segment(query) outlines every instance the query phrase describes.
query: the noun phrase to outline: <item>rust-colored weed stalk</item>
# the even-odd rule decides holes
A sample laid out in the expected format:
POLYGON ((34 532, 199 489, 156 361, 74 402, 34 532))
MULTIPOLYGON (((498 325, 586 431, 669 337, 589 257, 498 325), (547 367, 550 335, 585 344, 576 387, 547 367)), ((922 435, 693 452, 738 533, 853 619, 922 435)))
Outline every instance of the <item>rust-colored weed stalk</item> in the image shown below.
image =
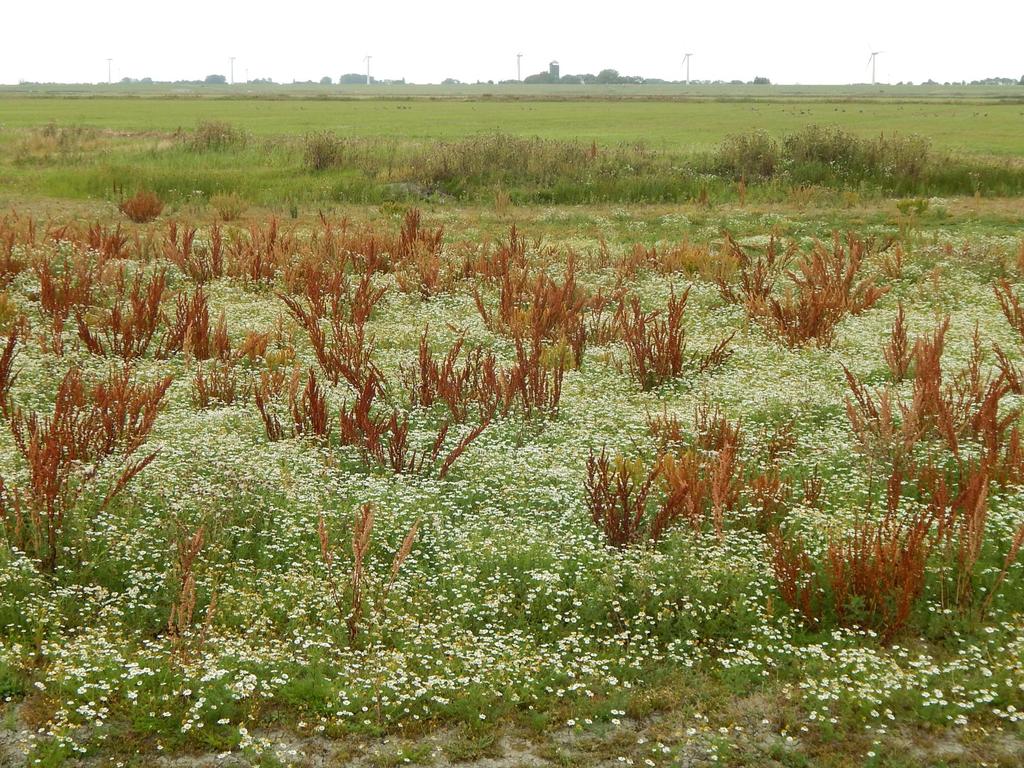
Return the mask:
POLYGON ((119 210, 132 221, 136 223, 144 223, 152 221, 158 217, 163 210, 164 205, 155 193, 141 189, 133 196, 122 201, 119 206, 119 210))
POLYGON ((197 366, 193 379, 193 400, 197 408, 206 409, 221 405, 231 405, 247 396, 247 388, 241 384, 233 360, 219 360, 206 364, 197 366))
POLYGON ((824 346, 832 343, 837 325, 848 315, 857 315, 874 305, 887 290, 876 286, 872 278, 865 278, 860 275, 867 249, 865 242, 850 234, 844 244, 836 232, 831 249, 817 241, 810 253, 797 259, 794 270, 784 269, 796 256, 795 244, 783 252, 775 239, 771 240, 763 257, 753 258, 729 237, 727 245, 739 265, 739 288, 735 287, 723 279, 719 280, 720 292, 727 301, 743 305, 748 316, 791 346, 801 346, 811 342, 824 346), (775 287, 784 270, 788 283, 779 297, 775 292, 775 287))
POLYGON ((907 622, 924 589, 927 562, 937 539, 932 535, 935 519, 928 509, 905 515, 898 512, 899 475, 896 469, 895 482, 890 484, 890 501, 885 515, 878 522, 866 519, 857 522, 849 534, 834 534, 829 537, 823 559, 816 563, 799 538, 785 536, 776 529, 768 538, 772 567, 782 599, 814 626, 823 621, 825 604, 830 607, 839 626, 856 627, 876 631, 884 644, 890 643, 907 622))
POLYGON ((174 264, 197 285, 202 285, 214 279, 224 277, 224 251, 222 229, 215 222, 209 230, 209 243, 196 243, 197 230, 193 227, 180 227, 176 221, 170 221, 163 245, 163 257, 174 264))
MULTIPOLYGON (((325 567, 328 586, 338 614, 344 619, 350 644, 355 645, 362 627, 367 595, 373 588, 373 576, 369 561, 370 551, 373 541, 373 529, 377 510, 374 504, 366 503, 356 510, 353 521, 351 537, 351 565, 347 578, 342 581, 336 568, 337 554, 332 544, 324 515, 319 515, 317 529, 321 560, 325 567)), ((381 617, 385 611, 387 598, 404 562, 411 553, 419 527, 418 520, 409 530, 392 559, 387 578, 380 580, 376 607, 381 617)))
POLYGON ((79 337, 91 353, 101 356, 117 356, 127 361, 142 357, 146 352, 156 332, 161 316, 161 303, 166 283, 166 275, 161 269, 146 280, 140 270, 130 283, 121 269, 117 275, 112 303, 109 310, 99 310, 96 314, 80 307, 75 311, 79 337))
POLYGON ((411 405, 426 408, 442 402, 457 422, 465 422, 475 406, 480 412, 481 418, 486 418, 493 414, 499 398, 495 390, 497 379, 495 372, 496 365, 493 353, 476 348, 469 351, 460 366, 459 360, 464 344, 464 338, 460 337, 440 360, 433 355, 428 342, 428 329, 425 329, 420 339, 416 366, 406 371, 405 382, 411 405))
POLYGON ((76 367, 67 372, 58 389, 52 415, 45 418, 12 405, 7 409, 8 421, 16 446, 27 467, 27 483, 11 486, 0 477, 0 520, 9 543, 37 558, 43 571, 53 572, 59 559, 67 515, 73 511, 76 501, 96 479, 101 462, 117 456, 123 468, 99 506, 106 507, 155 457, 155 452, 135 458, 151 432, 162 401, 171 382, 169 377, 148 385, 138 383, 129 368, 115 370, 103 381, 90 388, 76 367))
POLYGON ((324 439, 330 438, 332 425, 327 406, 326 394, 319 382, 313 369, 308 370, 305 385, 303 385, 300 370, 295 367, 287 384, 287 419, 283 424, 274 404, 278 388, 270 372, 264 371, 254 389, 255 403, 263 422, 268 439, 273 441, 300 436, 312 436, 324 439))

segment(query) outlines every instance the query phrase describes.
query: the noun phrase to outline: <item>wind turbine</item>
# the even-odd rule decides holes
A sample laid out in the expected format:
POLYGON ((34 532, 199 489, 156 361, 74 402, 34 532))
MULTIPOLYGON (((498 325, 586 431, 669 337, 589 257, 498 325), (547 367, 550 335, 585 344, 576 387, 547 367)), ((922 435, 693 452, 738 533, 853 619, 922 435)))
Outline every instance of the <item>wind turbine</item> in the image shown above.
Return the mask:
POLYGON ((237 57, 233 56, 229 56, 230 64, 230 84, 233 85, 234 83, 234 63, 237 57))
POLYGON ((872 85, 876 85, 876 60, 877 56, 886 52, 882 51, 875 51, 870 53, 868 64, 871 68, 872 73, 872 77, 871 81, 872 85))
POLYGON ((522 81, 521 74, 521 61, 523 54, 521 53, 516 53, 517 63, 517 79, 520 83, 522 81))
POLYGON ((371 55, 365 55, 364 59, 367 68, 366 73, 366 85, 371 85, 370 64, 372 57, 371 55))
POLYGON ((106 59, 108 71, 108 84, 112 83, 112 68, 111 66, 112 62, 112 58, 108 58, 106 59))
POLYGON ((685 66, 686 76, 686 84, 689 85, 690 83, 690 59, 694 54, 689 52, 684 54, 683 65, 685 66))

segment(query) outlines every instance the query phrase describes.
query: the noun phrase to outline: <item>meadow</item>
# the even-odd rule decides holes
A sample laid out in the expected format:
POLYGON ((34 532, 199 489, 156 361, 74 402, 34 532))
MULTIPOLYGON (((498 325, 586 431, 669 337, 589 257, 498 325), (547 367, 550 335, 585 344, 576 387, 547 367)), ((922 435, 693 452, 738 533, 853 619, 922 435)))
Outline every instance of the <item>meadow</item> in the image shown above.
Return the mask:
POLYGON ((739 116, 758 103, 379 101, 52 98, 0 96, 0 628, 0 766, 116 766, 1018 766, 1024 758, 1024 445, 1024 207, 1015 139, 966 113, 1019 107, 949 103, 969 127, 947 140, 906 103, 845 104, 876 116, 835 129, 818 102, 811 117, 794 95, 764 123, 739 116))
POLYGON ((655 149, 688 152, 710 150, 728 135, 760 126, 776 136, 811 124, 836 125, 863 136, 877 135, 881 125, 887 133, 927 135, 939 148, 982 155, 1019 157, 1024 141, 1024 88, 972 89, 939 100, 923 89, 910 95, 897 88, 892 95, 868 89, 839 95, 835 90, 798 97, 783 90, 779 97, 767 98, 745 88, 731 97, 728 89, 696 90, 691 97, 659 97, 657 87, 645 88, 646 99, 632 98, 628 88, 598 87, 598 96, 587 98, 576 88, 535 86, 525 96, 517 89, 495 88, 491 98, 468 89, 464 97, 447 89, 433 96, 430 90, 374 89, 376 98, 365 98, 357 88, 342 91, 349 98, 334 98, 320 89, 297 99, 278 89, 267 94, 247 93, 242 98, 223 92, 203 98, 193 92, 126 95, 116 87, 108 94, 75 98, 27 95, 0 89, 0 124, 6 129, 38 127, 45 124, 78 125, 113 131, 166 132, 191 128, 202 121, 225 121, 260 137, 330 130, 349 136, 394 137, 405 139, 452 139, 499 131, 552 139, 611 144, 641 142, 655 149))
POLYGON ((289 212, 294 206, 438 202, 488 205, 500 194, 519 204, 663 203, 773 201, 814 198, 838 208, 877 198, 981 195, 988 198, 1024 194, 1024 166, 1019 162, 1024 124, 1024 108, 1019 103, 954 99, 941 103, 882 100, 742 101, 584 100, 351 99, 239 98, 58 98, 8 95, 0 98, 0 179, 8 193, 30 197, 119 200, 143 187, 174 204, 204 203, 215 194, 238 194, 251 204, 289 212))

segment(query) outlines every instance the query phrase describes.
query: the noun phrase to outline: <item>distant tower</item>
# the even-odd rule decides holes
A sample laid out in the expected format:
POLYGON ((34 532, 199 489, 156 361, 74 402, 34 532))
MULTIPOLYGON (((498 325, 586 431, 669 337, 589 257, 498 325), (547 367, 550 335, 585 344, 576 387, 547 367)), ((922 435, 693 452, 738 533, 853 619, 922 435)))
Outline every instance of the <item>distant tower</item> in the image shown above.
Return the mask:
POLYGON ((875 52, 871 52, 869 58, 868 64, 871 68, 871 81, 872 85, 876 85, 876 64, 877 56, 886 52, 882 51, 875 52))
POLYGON ((560 78, 560 69, 558 61, 552 61, 549 65, 549 74, 553 81, 558 81, 560 78))

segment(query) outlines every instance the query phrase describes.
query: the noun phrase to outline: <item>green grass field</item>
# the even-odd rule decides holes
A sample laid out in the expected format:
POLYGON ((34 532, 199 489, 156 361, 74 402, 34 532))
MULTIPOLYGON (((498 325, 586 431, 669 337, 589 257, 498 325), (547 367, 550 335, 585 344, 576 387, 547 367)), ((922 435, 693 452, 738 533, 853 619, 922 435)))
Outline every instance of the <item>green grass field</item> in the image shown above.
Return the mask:
MULTIPOLYGON (((0 91, 0 124, 4 129, 34 127, 54 122, 60 125, 83 125, 118 131, 157 132, 188 130, 203 120, 223 120, 264 136, 331 130, 344 135, 420 139, 451 139, 498 131, 519 135, 607 144, 642 142, 656 149, 685 153, 710 150, 726 136, 758 127, 778 136, 810 124, 837 125, 864 137, 886 132, 928 135, 938 148, 976 155, 1015 157, 1024 152, 1024 103, 1000 103, 996 100, 954 99, 951 103, 931 100, 901 102, 897 97, 851 101, 835 90, 806 99, 780 95, 778 101, 718 101, 712 92, 701 101, 573 100, 529 100, 529 95, 510 100, 459 100, 448 90, 435 100, 423 95, 402 100, 363 99, 333 100, 309 98, 251 99, 205 98, 21 98, 0 91)), ((548 87, 546 94, 561 92, 548 87)))

